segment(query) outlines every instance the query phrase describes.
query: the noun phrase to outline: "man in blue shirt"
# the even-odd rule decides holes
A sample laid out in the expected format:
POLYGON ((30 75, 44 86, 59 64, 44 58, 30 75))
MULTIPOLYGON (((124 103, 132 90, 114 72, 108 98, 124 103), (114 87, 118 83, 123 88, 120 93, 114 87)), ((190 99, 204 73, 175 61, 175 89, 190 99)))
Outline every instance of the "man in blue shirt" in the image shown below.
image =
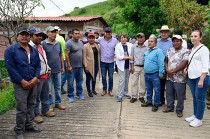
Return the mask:
POLYGON ((147 93, 147 102, 142 104, 141 106, 144 107, 153 106, 152 111, 155 112, 159 109, 158 108, 160 101, 160 79, 158 78, 163 78, 164 72, 164 55, 161 49, 160 49, 156 47, 157 41, 158 40, 154 37, 150 37, 148 41, 148 45, 149 49, 145 52, 144 57, 144 68, 145 78, 145 82, 147 93), (153 88, 155 92, 154 101, 154 107, 152 103, 153 94, 153 88))
MULTIPOLYGON (((162 29, 158 29, 156 30, 159 34, 160 32, 160 37, 161 38, 157 39, 157 47, 161 49, 163 52, 165 57, 166 55, 166 53, 168 49, 173 47, 171 38, 169 36, 171 31, 172 33, 173 29, 172 27, 171 29, 166 25, 164 25, 160 28, 162 29)), ((160 100, 160 105, 161 107, 164 103, 165 105, 165 99, 164 95, 165 89, 166 79, 164 78, 160 80, 161 87, 160 100)), ((164 76, 165 78, 165 75, 164 76)))
POLYGON ((41 132, 41 129, 40 129, 33 124, 34 112, 34 108, 36 104, 37 92, 37 85, 39 81, 38 79, 40 75, 40 62, 39 55, 36 49, 29 45, 28 44, 30 40, 30 34, 27 28, 23 27, 22 27, 18 29, 17 41, 18 42, 14 44, 7 48, 4 54, 6 66, 7 69, 11 80, 13 82, 15 101, 16 99, 16 125, 14 129, 15 133, 16 131, 16 136, 18 139, 22 139, 24 130, 28 130, 34 132, 41 132))

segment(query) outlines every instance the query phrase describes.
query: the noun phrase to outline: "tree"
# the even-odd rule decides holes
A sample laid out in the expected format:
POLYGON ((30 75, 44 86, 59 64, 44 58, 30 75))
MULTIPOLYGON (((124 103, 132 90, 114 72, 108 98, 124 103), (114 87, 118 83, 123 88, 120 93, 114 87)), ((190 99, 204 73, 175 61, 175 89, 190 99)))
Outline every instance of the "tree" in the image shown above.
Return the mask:
MULTIPOLYGON (((23 26, 24 26, 25 22, 24 18, 25 19, 27 17, 32 16, 33 12, 34 9, 38 6, 43 6, 41 2, 41 0, 0 0, 0 29, 2 32, 0 33, 0 37, 2 37, 8 40, 9 44, 12 44, 15 34, 16 36, 17 29, 18 27, 23 26)), ((4 44, 0 44, 0 46, 2 45, 6 45, 4 44)))
POLYGON ((135 33, 141 32, 145 33, 146 36, 148 36, 151 34, 156 32, 155 30, 165 24, 166 24, 166 20, 164 16, 164 14, 159 7, 160 7, 159 2, 159 0, 127 0, 127 2, 124 8, 123 9, 123 16, 127 21, 127 25, 129 32, 130 35, 133 36, 137 34, 135 33))

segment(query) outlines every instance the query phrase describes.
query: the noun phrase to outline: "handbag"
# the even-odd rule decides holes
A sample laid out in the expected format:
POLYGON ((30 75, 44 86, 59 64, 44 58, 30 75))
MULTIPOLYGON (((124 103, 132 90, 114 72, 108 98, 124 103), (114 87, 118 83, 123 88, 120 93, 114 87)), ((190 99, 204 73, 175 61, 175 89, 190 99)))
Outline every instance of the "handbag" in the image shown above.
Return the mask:
POLYGON ((203 44, 200 48, 195 51, 190 60, 186 68, 186 71, 184 71, 184 77, 187 78, 188 78, 188 68, 191 62, 193 57, 197 51, 201 49, 203 46, 203 44))

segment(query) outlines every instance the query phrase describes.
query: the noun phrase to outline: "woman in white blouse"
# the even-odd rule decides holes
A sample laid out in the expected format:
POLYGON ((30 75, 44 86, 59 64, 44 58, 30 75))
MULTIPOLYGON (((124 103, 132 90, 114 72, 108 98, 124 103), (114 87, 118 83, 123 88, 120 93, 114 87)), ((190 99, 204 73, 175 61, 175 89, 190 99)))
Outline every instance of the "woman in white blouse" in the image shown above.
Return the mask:
POLYGON ((202 37, 202 33, 198 30, 196 30, 191 33, 191 41, 193 45, 192 51, 191 52, 189 56, 188 65, 188 75, 189 77, 188 81, 191 92, 192 93, 193 101, 194 114, 190 117, 186 118, 185 120, 190 123, 190 126, 194 127, 198 127, 202 125, 202 121, 205 109, 205 100, 207 91, 209 84, 209 72, 208 68, 209 60, 209 51, 207 47, 203 44, 201 43, 202 37))

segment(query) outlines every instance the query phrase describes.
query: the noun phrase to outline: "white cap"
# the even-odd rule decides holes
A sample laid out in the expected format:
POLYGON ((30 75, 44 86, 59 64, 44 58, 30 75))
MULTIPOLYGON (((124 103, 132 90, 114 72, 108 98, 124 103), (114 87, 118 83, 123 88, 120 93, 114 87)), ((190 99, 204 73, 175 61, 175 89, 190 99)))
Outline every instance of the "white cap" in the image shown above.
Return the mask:
POLYGON ((179 40, 182 40, 182 37, 179 35, 174 35, 172 38, 172 40, 175 38, 179 40))
POLYGON ((54 26, 55 29, 59 31, 61 31, 60 27, 56 26, 54 26))

